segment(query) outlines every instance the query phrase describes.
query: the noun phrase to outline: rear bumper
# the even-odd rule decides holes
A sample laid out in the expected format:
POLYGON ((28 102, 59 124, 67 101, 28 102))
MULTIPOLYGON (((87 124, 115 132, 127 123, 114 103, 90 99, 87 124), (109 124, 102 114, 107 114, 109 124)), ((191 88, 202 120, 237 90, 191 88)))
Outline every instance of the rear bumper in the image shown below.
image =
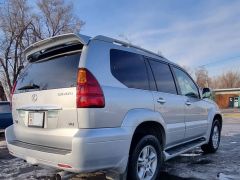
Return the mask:
POLYGON ((90 129, 81 129, 77 130, 72 140, 72 150, 66 150, 42 146, 35 145, 19 141, 15 135, 14 128, 14 124, 13 126, 8 127, 5 132, 6 136, 6 140, 9 151, 11 155, 18 157, 27 161, 28 163, 36 165, 43 165, 78 173, 81 172, 91 172, 95 171, 108 169, 112 169, 116 170, 120 172, 124 172, 127 165, 129 149, 130 147, 130 135, 128 129, 120 128, 112 128, 90 129), (72 168, 61 167, 60 168, 59 164, 69 165, 72 168))

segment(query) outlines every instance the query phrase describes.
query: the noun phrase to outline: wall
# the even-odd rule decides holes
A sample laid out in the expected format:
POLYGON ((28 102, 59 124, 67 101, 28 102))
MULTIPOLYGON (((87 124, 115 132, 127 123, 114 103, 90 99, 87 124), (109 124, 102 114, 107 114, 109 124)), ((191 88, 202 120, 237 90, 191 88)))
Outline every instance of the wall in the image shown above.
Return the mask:
POLYGON ((221 109, 224 109, 229 108, 229 98, 232 97, 236 97, 240 96, 240 94, 238 93, 234 93, 230 92, 232 93, 227 94, 229 93, 219 94, 220 93, 215 93, 215 101, 221 109))

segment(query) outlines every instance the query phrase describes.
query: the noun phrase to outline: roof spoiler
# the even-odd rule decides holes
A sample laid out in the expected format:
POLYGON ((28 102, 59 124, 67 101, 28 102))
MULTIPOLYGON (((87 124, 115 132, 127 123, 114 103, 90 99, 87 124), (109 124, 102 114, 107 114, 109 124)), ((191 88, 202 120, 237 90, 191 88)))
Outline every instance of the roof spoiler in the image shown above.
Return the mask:
POLYGON ((30 55, 35 53, 44 49, 50 48, 61 44, 68 43, 79 43, 79 42, 84 45, 87 45, 89 42, 91 38, 91 37, 79 34, 70 33, 68 34, 67 34, 51 37, 37 42, 31 45, 27 48, 25 49, 24 53, 26 58, 30 55))

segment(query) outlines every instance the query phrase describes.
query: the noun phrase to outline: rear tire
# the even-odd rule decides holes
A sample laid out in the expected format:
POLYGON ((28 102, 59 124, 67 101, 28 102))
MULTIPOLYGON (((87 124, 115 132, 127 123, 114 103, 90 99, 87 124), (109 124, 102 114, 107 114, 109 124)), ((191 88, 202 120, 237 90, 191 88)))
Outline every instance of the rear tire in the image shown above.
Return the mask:
POLYGON ((131 180, 144 180, 142 179, 154 180, 158 178, 160 171, 161 166, 162 168, 163 160, 163 153, 161 145, 158 139, 153 135, 144 135, 135 146, 132 151, 129 157, 128 170, 128 179, 131 180))
POLYGON ((204 152, 205 153, 215 153, 218 149, 220 144, 221 134, 221 126, 219 120, 215 119, 213 123, 210 136, 209 143, 201 146, 201 148, 204 152))

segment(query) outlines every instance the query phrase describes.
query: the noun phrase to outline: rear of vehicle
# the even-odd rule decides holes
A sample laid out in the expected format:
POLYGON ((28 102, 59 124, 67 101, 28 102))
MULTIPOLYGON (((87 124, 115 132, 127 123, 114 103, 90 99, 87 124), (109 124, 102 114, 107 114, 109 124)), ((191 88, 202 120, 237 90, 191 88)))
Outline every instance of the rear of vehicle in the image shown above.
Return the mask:
POLYGON ((11 125, 12 125, 12 115, 10 106, 10 102, 0 102, 0 132, 3 131, 4 131, 4 129, 11 125))
MULTIPOLYGON (((50 166, 72 172, 87 172, 114 169, 121 173, 124 172, 129 161, 128 171, 130 179, 137 177, 141 179, 156 179, 164 158, 167 159, 166 147, 174 149, 170 158, 186 150, 182 149, 189 139, 200 138, 206 133, 207 109, 208 105, 200 99, 198 88, 192 80, 185 72, 187 79, 195 88, 182 83, 183 87, 188 87, 185 94, 178 90, 182 88, 176 79, 175 66, 144 50, 104 36, 98 36, 91 39, 85 36, 72 34, 67 34, 40 41, 30 46, 26 51, 26 57, 29 62, 19 77, 14 87, 12 99, 12 111, 14 124, 6 129, 6 140, 9 151, 12 155, 24 159, 29 163, 50 166), (187 94, 193 95, 192 91, 188 93, 189 89, 196 89, 198 95, 194 101, 189 102, 187 94), (175 151, 176 146, 180 151, 175 151), (187 123, 188 117, 191 117, 187 123), (186 138, 189 133, 190 137, 186 138)), ((215 142, 219 143, 219 139, 215 138, 215 142)))
POLYGON ((100 124, 88 121, 94 118, 94 111, 104 111, 105 103, 105 99, 102 88, 96 78, 86 66, 86 59, 90 57, 88 44, 90 39, 84 36, 77 36, 73 34, 68 34, 41 41, 33 45, 26 50, 26 57, 29 62, 25 69, 22 72, 16 83, 12 100, 12 109, 14 124, 6 130, 7 147, 12 155, 25 159, 28 163, 35 164, 45 165, 67 170, 73 172, 80 172, 93 171, 115 166, 125 156, 119 155, 121 145, 111 140, 118 137, 117 131, 113 131, 109 128, 96 129, 100 124), (109 145, 114 147, 117 150, 110 155, 106 152, 109 145))

